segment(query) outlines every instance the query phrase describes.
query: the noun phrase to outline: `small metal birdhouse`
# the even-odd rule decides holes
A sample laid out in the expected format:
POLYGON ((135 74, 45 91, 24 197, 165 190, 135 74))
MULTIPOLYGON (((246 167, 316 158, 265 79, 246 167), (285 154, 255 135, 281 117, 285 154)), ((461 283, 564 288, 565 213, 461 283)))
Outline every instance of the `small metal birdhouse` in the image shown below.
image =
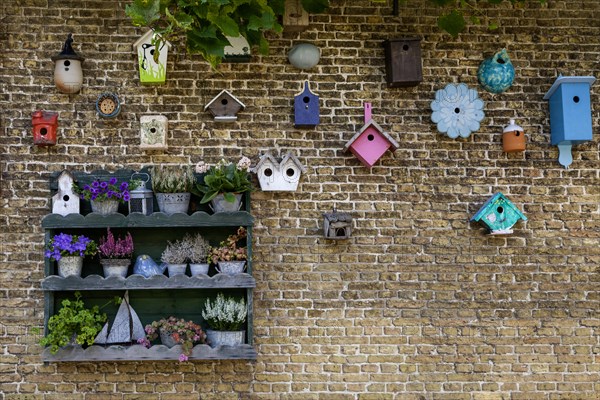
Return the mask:
POLYGON ((167 66, 168 52, 172 46, 170 42, 163 40, 161 36, 150 29, 133 44, 133 49, 137 51, 140 82, 143 84, 155 84, 157 85, 165 83, 167 66), (158 50, 158 56, 155 60, 155 54, 158 50))
POLYGON ((544 100, 549 100, 550 121, 551 129, 551 144, 559 147, 559 163, 566 168, 572 163, 571 146, 592 140, 592 124, 590 94, 590 89, 596 78, 592 76, 581 76, 567 77, 559 76, 544 97, 544 100))
POLYGON ((52 213, 63 215, 63 216, 74 213, 76 214, 80 213, 80 199, 73 189, 74 177, 69 171, 63 171, 59 176, 57 180, 58 184, 58 188, 57 193, 52 196, 52 213))
POLYGON ((168 147, 166 142, 168 126, 168 120, 166 116, 158 115, 152 115, 148 116, 140 116, 140 148, 144 150, 166 150, 168 147))
POLYGON ((251 48, 247 40, 244 36, 241 35, 237 37, 232 37, 226 36, 227 40, 230 42, 230 46, 226 46, 224 49, 224 53, 223 62, 249 62, 251 58, 251 48))
POLYGON ((129 213, 139 212, 145 215, 151 215, 153 212, 153 191, 147 188, 146 185, 150 178, 149 174, 143 173, 134 173, 131 177, 132 180, 137 180, 137 186, 130 189, 130 200, 128 203, 129 213))
POLYGON ((32 113, 33 139, 34 145, 43 146, 48 146, 55 145, 57 141, 58 117, 58 113, 54 112, 49 112, 41 110, 38 110, 32 113))
POLYGON ((55 85, 60 92, 70 94, 78 93, 81 88, 83 83, 83 76, 81 64, 84 60, 84 58, 76 53, 72 47, 72 35, 70 32, 63 46, 62 51, 51 58, 55 63, 54 76, 55 85))
POLYGON ((280 163, 272 156, 270 152, 266 152, 260 159, 259 163, 251 171, 256 173, 262 190, 265 191, 295 191, 298 186, 301 174, 306 172, 306 168, 301 164, 294 154, 288 152, 282 159, 280 163))
POLYGON ((337 239, 335 240, 346 239, 351 236, 352 224, 352 218, 350 214, 337 212, 338 211, 334 208, 332 212, 323 214, 324 220, 324 234, 325 238, 330 239, 337 239))
POLYGON ((526 146, 526 140, 523 128, 515 123, 515 119, 510 119, 510 123, 504 128, 502 137, 503 143, 503 150, 508 153, 513 152, 517 152, 524 151, 526 146))
POLYGON ((403 38, 399 39, 389 39, 384 42, 385 53, 386 75, 387 83, 388 87, 397 87, 416 86, 423 80, 422 75, 422 66, 420 42, 420 38, 403 38))
POLYGON ((372 120, 371 115, 371 103, 365 103, 364 108, 364 115, 365 125, 345 144, 344 151, 350 150, 365 166, 371 168, 388 149, 392 151, 398 150, 399 145, 389 134, 384 131, 382 127, 372 120))
POLYGON ((215 121, 224 122, 232 122, 237 120, 237 113, 245 108, 245 105, 238 99, 226 90, 223 90, 205 106, 205 111, 209 111, 213 116, 215 121))
POLYGON ((304 126, 306 127, 318 125, 320 121, 319 108, 319 97, 310 90, 308 81, 306 80, 303 91, 294 97, 294 112, 295 118, 294 122, 296 127, 304 126))
POLYGON ((484 203, 477 213, 471 218, 471 221, 479 221, 488 227, 490 234, 494 235, 509 234, 513 233, 512 228, 513 225, 520 220, 527 221, 527 217, 509 200, 505 197, 502 193, 498 192, 484 203))

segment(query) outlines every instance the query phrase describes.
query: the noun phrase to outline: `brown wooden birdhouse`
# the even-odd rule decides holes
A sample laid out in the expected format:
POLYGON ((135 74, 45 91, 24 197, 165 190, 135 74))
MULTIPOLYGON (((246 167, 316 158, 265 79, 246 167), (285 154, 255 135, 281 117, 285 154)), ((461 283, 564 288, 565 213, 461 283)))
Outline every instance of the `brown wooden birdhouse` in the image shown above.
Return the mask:
POLYGON ((385 52, 386 75, 388 87, 393 87, 416 86, 423 80, 422 75, 422 65, 420 43, 420 38, 401 38, 399 39, 389 39, 384 42, 385 52))
POLYGON ((223 90, 205 106, 205 111, 209 111, 213 116, 215 121, 224 122, 232 122, 237 120, 237 113, 245 108, 245 105, 238 99, 226 90, 223 90))
POLYGON ((352 226, 352 216, 347 213, 340 213, 334 208, 332 212, 323 214, 324 220, 324 234, 325 238, 330 239, 337 239, 335 240, 346 239, 351 236, 352 226))
POLYGON ((39 110, 32 113, 32 120, 33 130, 34 144, 40 146, 48 146, 55 145, 57 141, 58 117, 58 113, 39 110))

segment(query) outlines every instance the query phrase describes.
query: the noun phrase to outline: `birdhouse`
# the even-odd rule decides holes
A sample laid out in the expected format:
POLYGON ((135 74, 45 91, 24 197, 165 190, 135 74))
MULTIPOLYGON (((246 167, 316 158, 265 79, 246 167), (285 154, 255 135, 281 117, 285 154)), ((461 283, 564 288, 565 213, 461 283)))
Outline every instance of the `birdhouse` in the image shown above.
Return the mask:
POLYGON ((592 140, 592 124, 590 94, 590 89, 595 80, 594 76, 581 76, 567 77, 559 76, 544 97, 544 100, 549 100, 549 104, 551 132, 551 144, 559 147, 559 163, 566 168, 572 163, 571 146, 592 140))
POLYGON ((165 83, 166 75, 168 52, 172 46, 170 42, 163 40, 161 36, 150 29, 133 44, 133 49, 137 51, 140 82, 143 84, 161 84, 165 83), (155 54, 158 50, 158 57, 155 59, 155 54))
POLYGON ((332 212, 323 214, 324 220, 324 234, 325 238, 330 239, 346 239, 351 236, 352 224, 352 218, 350 214, 337 212, 338 211, 334 208, 332 212))
POLYGON ((308 43, 297 43, 292 47, 288 53, 288 59, 293 66, 300 69, 310 69, 316 66, 320 60, 321 52, 319 48, 312 44, 308 43))
POLYGON ((96 102, 96 110, 99 116, 106 118, 114 118, 118 116, 121 110, 121 105, 120 101, 118 97, 115 93, 110 93, 106 92, 99 95, 96 102))
POLYGON ((168 120, 166 116, 158 115, 153 115, 149 116, 140 116, 140 148, 144 150, 166 150, 168 147, 166 142, 168 125, 168 120))
POLYGON ((237 120, 237 113, 245 108, 245 105, 238 99, 226 90, 223 90, 205 106, 205 111, 209 111, 213 116, 215 121, 222 122, 232 122, 237 120))
POLYGON ((485 225, 490 230, 490 234, 496 235, 513 233, 512 226, 520 220, 527 221, 527 217, 509 200, 505 197, 502 193, 498 192, 484 203, 484 204, 479 210, 471 219, 471 221, 479 221, 485 225))
POLYGON ((230 42, 230 46, 226 46, 224 49, 224 53, 223 62, 249 62, 251 58, 251 49, 247 39, 241 35, 237 37, 232 37, 226 36, 227 40, 230 42))
POLYGON ((388 87, 394 87, 417 86, 422 80, 422 66, 420 42, 420 38, 403 38, 399 39, 392 39, 384 41, 386 72, 386 78, 388 87))
POLYGON ((514 119, 510 119, 510 123, 504 128, 503 133, 503 150, 508 153, 513 152, 517 152, 524 151, 526 146, 526 141, 523 128, 516 124, 514 119))
POLYGON ((371 168, 388 149, 395 151, 400 145, 371 118, 371 103, 365 103, 364 108, 364 115, 365 125, 345 144, 344 151, 350 150, 365 166, 371 168))
POLYGON ((84 58, 76 53, 72 47, 72 34, 69 33, 61 52, 51 58, 54 63, 55 61, 54 77, 55 85, 60 92, 70 94, 77 93, 81 89, 83 82, 83 76, 81 64, 84 60, 84 58))
POLYGON ((48 146, 55 145, 57 141, 58 117, 58 113, 39 110, 32 113, 33 139, 34 145, 43 146, 48 146))
POLYGON ((262 190, 265 191, 295 191, 298 186, 301 174, 306 172, 306 169, 291 152, 287 153, 279 163, 268 151, 260 157, 259 163, 251 171, 256 173, 262 190))
POLYGON ((309 13, 303 8, 301 0, 285 0, 284 8, 283 21, 283 27, 285 32, 301 32, 307 29, 309 25, 309 13))
POLYGON ((52 196, 52 213, 59 214, 64 216, 70 214, 80 214, 80 197, 73 191, 74 177, 69 171, 63 171, 59 176, 57 180, 58 184, 58 188, 57 193, 52 196))
POLYGON ((304 90, 294 97, 294 112, 295 118, 294 122, 296 127, 304 126, 306 127, 318 125, 320 121, 319 106, 319 97, 310 90, 308 81, 305 81, 304 90))

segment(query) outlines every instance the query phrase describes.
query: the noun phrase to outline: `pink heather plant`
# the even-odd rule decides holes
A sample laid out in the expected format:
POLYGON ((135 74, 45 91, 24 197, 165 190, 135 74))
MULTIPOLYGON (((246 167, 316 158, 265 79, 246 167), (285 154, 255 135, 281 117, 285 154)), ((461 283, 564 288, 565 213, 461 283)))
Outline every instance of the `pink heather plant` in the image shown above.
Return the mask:
POLYGON ((201 326, 192 321, 188 321, 171 316, 171 317, 153 322, 145 326, 146 337, 138 339, 138 343, 143 345, 148 348, 151 347, 151 342, 159 338, 161 330, 165 334, 170 336, 178 344, 182 345, 182 352, 179 357, 180 362, 187 361, 192 352, 193 348, 195 344, 202 344, 206 343, 206 333, 202 330, 201 326))
POLYGON ((107 237, 100 238, 98 249, 99 249, 100 257, 106 259, 126 259, 132 257, 134 249, 133 240, 131 235, 128 231, 125 238, 118 237, 116 240, 109 227, 107 229, 107 237))

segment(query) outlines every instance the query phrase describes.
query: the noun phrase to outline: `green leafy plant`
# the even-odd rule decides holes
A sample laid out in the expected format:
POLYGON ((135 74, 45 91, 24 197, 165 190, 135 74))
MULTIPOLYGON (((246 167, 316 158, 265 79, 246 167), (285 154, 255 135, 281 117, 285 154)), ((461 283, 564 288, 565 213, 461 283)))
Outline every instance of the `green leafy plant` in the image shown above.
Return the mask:
POLYGON ((44 346, 50 346, 50 353, 55 354, 59 349, 73 342, 82 345, 92 345, 96 337, 101 330, 107 319, 107 315, 99 310, 113 302, 120 303, 121 299, 117 297, 101 307, 97 306, 90 308, 86 308, 79 292, 74 292, 75 299, 66 299, 61 302, 62 306, 57 314, 50 317, 48 323, 48 334, 40 340, 40 344, 44 346))
POLYGON ((201 204, 208 203, 219 194, 223 194, 226 201, 233 203, 235 200, 235 194, 251 191, 253 188, 249 173, 250 165, 250 160, 246 157, 242 157, 237 164, 228 162, 223 159, 214 166, 209 166, 203 162, 199 162, 196 166, 196 173, 204 174, 203 182, 196 185, 193 192, 201 197, 201 204))
POLYGON ((213 303, 210 299, 206 299, 205 307, 201 315, 212 329, 222 331, 238 331, 242 327, 246 320, 247 314, 247 309, 246 304, 243 298, 239 300, 239 301, 232 297, 225 298, 224 293, 219 293, 213 303))
POLYGON ((155 193, 181 193, 190 192, 196 183, 196 177, 195 177, 191 167, 175 165, 161 165, 152 167, 149 169, 152 179, 152 187, 155 193))

